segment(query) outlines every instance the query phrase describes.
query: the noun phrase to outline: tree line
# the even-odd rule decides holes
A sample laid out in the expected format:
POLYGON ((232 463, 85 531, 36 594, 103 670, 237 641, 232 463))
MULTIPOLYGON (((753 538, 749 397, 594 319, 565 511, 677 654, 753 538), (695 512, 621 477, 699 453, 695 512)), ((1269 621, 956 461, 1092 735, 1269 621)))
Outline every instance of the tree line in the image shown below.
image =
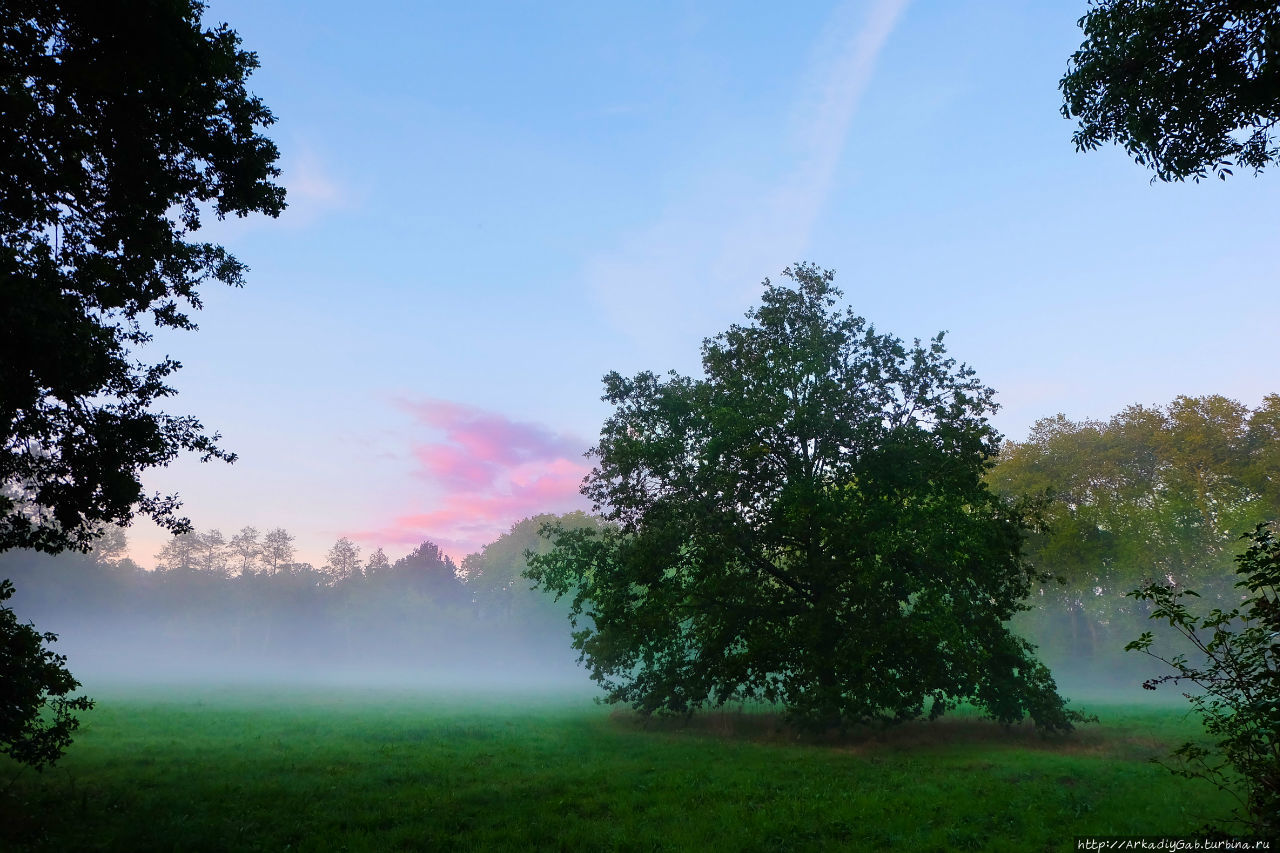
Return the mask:
POLYGON ((1008 500, 1033 500, 1038 521, 1027 534, 1025 550, 1031 561, 1061 581, 1042 584, 1032 597, 1034 608, 1022 621, 1054 658, 1087 659, 1117 651, 1141 629, 1147 614, 1141 602, 1123 597, 1126 592, 1153 581, 1194 588, 1227 610, 1240 598, 1232 587, 1234 560, 1244 547, 1239 537, 1262 522, 1280 519, 1280 394, 1269 394, 1254 408, 1220 395, 1180 396, 1164 406, 1131 405, 1107 420, 1072 420, 1061 414, 1037 421, 1025 442, 1006 441, 987 479, 1008 500))
POLYGON ((547 548, 536 530, 552 519, 568 526, 592 526, 595 522, 583 513, 528 518, 458 565, 429 540, 393 562, 380 547, 363 560, 358 545, 339 538, 320 567, 294 560, 293 536, 280 527, 262 534, 248 526, 228 539, 218 530, 195 531, 173 537, 157 555, 157 569, 147 572, 125 556, 124 534, 117 529, 103 536, 90 554, 41 555, 30 551, 0 555, 0 575, 15 579, 15 611, 60 635, 58 651, 68 655, 79 673, 162 677, 271 674, 286 666, 295 674, 388 670, 411 678, 484 669, 491 672, 554 671, 567 676, 572 663, 565 610, 522 578, 526 552, 547 548))
MULTIPOLYGON (((0 556, 0 575, 15 580, 19 614, 63 636, 57 649, 95 669, 109 648, 122 659, 171 673, 185 663, 252 670, 283 664, 316 668, 378 662, 392 666, 517 665, 518 660, 569 660, 568 598, 559 602, 523 577, 529 554, 546 554, 552 545, 538 530, 547 521, 589 531, 599 524, 592 516, 577 514, 528 518, 458 564, 429 541, 394 561, 380 547, 367 554, 347 537, 337 539, 319 566, 297 560, 293 534, 283 528, 245 527, 229 537, 215 528, 174 535, 155 556, 156 570, 148 572, 126 557, 125 531, 111 527, 87 555, 11 552, 0 556)), ((1035 521, 1023 547, 1027 561, 1045 574, 1014 623, 1056 667, 1114 657, 1138 667, 1142 661, 1120 654, 1126 642, 1145 628, 1149 607, 1123 594, 1153 580, 1193 587, 1225 606, 1232 605, 1232 561, 1242 548, 1237 536, 1260 522, 1280 518, 1280 394, 1271 394, 1254 408, 1218 395, 1178 398, 1164 406, 1130 406, 1107 420, 1073 420, 1061 415, 1038 420, 1025 441, 1005 441, 986 478, 995 492, 1010 503, 1030 504, 1035 521)))
MULTIPOLYGON (((319 566, 297 560, 293 534, 282 528, 245 527, 229 537, 215 528, 172 536, 155 556, 156 570, 148 572, 126 557, 125 531, 111 527, 88 553, 55 557, 20 551, 0 555, 0 574, 16 582, 15 604, 21 615, 62 635, 59 650, 95 668, 101 649, 132 650, 119 659, 142 661, 170 673, 184 662, 242 667, 355 665, 372 660, 403 667, 512 663, 518 659, 569 660, 568 598, 559 602, 523 577, 529 554, 546 554, 552 546, 538 531, 542 523, 558 521, 576 529, 594 529, 599 522, 584 513, 528 518, 458 564, 428 541, 394 561, 380 547, 367 554, 346 537, 337 539, 319 566)), ((1280 518, 1280 394, 1271 394, 1254 408, 1219 395, 1181 396, 1166 405, 1128 407, 1107 420, 1072 420, 1062 414, 1038 420, 1025 441, 1005 441, 986 478, 995 492, 1010 503, 1030 504, 1034 523, 1023 546, 1027 561, 1045 574, 1014 623, 1056 667, 1114 657, 1138 667, 1142 662, 1120 651, 1144 627, 1149 607, 1123 594, 1145 583, 1162 580, 1193 587, 1225 606, 1232 604, 1232 562, 1242 548, 1237 536, 1260 522, 1280 518)))

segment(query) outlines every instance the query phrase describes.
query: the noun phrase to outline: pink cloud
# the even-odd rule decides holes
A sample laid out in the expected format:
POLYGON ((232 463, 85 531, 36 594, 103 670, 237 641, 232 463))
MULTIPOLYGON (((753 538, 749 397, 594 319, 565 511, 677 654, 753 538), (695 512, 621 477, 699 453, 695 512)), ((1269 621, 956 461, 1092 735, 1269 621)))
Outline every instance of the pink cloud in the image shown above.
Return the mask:
POLYGON ((590 467, 583 458, 584 443, 538 424, 513 421, 500 414, 439 399, 401 403, 401 407, 435 434, 430 440, 415 443, 410 450, 420 467, 416 474, 444 491, 436 506, 426 511, 402 515, 380 529, 356 533, 352 536, 370 544, 416 545, 428 538, 457 560, 492 540, 522 518, 545 512, 565 512, 589 507, 578 491, 590 467))
POLYGON ((454 445, 420 445, 413 448, 413 455, 421 465, 420 475, 429 480, 453 489, 482 489, 492 484, 500 471, 499 467, 488 460, 471 455, 464 448, 454 445))
POLYGON ((403 408, 416 416, 420 422, 443 432, 447 442, 465 450, 475 458, 496 464, 511 465, 534 460, 581 456, 585 449, 579 442, 554 432, 543 425, 513 421, 499 414, 443 400, 426 400, 401 403, 403 408))

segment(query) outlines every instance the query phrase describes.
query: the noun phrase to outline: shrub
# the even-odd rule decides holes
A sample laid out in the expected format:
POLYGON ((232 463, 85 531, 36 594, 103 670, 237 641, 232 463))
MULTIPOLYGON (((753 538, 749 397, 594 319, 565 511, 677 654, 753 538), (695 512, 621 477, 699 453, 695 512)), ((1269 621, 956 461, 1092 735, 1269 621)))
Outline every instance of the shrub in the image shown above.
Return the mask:
POLYGON ((1199 596, 1193 591, 1153 582, 1129 595, 1153 603, 1152 619, 1164 620, 1193 645, 1199 660, 1193 664, 1184 653, 1166 657, 1152 651, 1153 635, 1148 631, 1125 648, 1141 651, 1169 665, 1175 672, 1145 681, 1144 688, 1154 690, 1162 683, 1191 682, 1201 692, 1185 694, 1214 742, 1213 748, 1189 742, 1175 750, 1168 768, 1177 775, 1208 780, 1240 801, 1234 820, 1251 832, 1268 839, 1280 839, 1280 541, 1278 523, 1261 524, 1247 537, 1252 543, 1237 559, 1238 588, 1245 591, 1241 605, 1226 612, 1216 608, 1205 616, 1196 616, 1187 609, 1184 598, 1199 596))
MULTIPOLYGON (((65 656, 57 655, 45 646, 57 639, 55 634, 38 632, 31 625, 21 624, 10 607, 0 607, 0 752, 38 770, 61 757, 80 721, 71 712, 88 710, 95 704, 87 697, 67 698, 80 685, 65 667, 65 656)), ((13 596, 14 588, 9 580, 0 582, 0 603, 13 596)))

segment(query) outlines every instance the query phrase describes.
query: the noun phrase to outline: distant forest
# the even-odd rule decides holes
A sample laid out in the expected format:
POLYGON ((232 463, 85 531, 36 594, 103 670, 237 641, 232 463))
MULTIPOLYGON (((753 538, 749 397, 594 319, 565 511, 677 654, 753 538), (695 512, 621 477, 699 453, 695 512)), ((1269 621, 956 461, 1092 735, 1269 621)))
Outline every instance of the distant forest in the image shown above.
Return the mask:
POLYGON ((1061 415, 1037 421, 1025 442, 1007 442, 988 477, 991 487, 1011 500, 1040 499, 1041 521, 1026 543, 1026 553, 1037 566, 1064 581, 1046 583, 1029 603, 1033 608, 1015 621, 1042 646, 1046 662, 1055 667, 1121 656, 1124 645, 1144 630, 1159 629, 1146 621, 1149 605, 1123 596, 1149 579, 1160 579, 1201 592, 1209 607, 1238 603, 1233 560, 1245 547, 1240 537, 1261 522, 1280 519, 1280 394, 1268 394, 1255 410, 1222 396, 1179 397, 1164 407, 1130 406, 1106 421, 1072 421, 1061 415))
POLYGON ((175 536, 157 556, 157 569, 148 572, 124 556, 124 532, 111 530, 91 553, 48 556, 29 551, 0 554, 0 577, 12 578, 18 590, 13 605, 21 617, 61 636, 55 650, 68 656, 76 674, 156 678, 261 677, 329 675, 466 679, 478 669, 517 680, 574 675, 567 610, 522 578, 526 550, 544 551, 549 544, 537 535, 542 523, 556 519, 571 527, 596 523, 583 513, 529 517, 459 565, 428 541, 392 563, 379 548, 365 561, 349 540, 338 540, 323 567, 293 561, 292 537, 280 528, 262 535, 249 526, 228 540, 217 530, 175 536))
MULTIPOLYGON (((550 545, 537 534, 542 523, 558 519, 573 527, 597 524, 589 515, 577 514, 528 518, 458 565, 429 541, 392 563, 380 548, 365 558, 349 540, 339 539, 322 567, 296 562, 289 532, 246 527, 228 539, 216 529, 176 536, 156 555, 157 569, 146 572, 124 556, 124 532, 112 529, 89 555, 0 554, 0 575, 16 582, 15 609, 22 618, 61 635, 58 648, 75 672, 165 677, 226 675, 274 677, 278 672, 466 676, 481 671, 514 679, 574 675, 567 608, 523 579, 527 552, 544 553, 550 545)), ((1280 518, 1280 394, 1271 394, 1255 410, 1221 396, 1180 397, 1163 407, 1132 406, 1106 421, 1072 421, 1060 415, 1038 421, 1025 442, 1007 442, 988 474, 989 485, 1008 500, 1036 505, 1039 521, 1026 543, 1027 557, 1055 577, 1037 589, 1014 625, 1042 646, 1044 659, 1056 670, 1107 662, 1127 671, 1142 664, 1120 650, 1148 627, 1146 605, 1123 596, 1148 578, 1163 578, 1194 588, 1224 604, 1234 597, 1232 568, 1242 535, 1261 521, 1280 518)))

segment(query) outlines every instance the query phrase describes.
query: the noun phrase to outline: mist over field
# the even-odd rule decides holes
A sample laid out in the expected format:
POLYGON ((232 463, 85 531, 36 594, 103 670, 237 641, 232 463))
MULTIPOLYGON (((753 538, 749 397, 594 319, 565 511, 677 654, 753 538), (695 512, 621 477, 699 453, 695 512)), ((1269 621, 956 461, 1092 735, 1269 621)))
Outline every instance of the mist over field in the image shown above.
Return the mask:
POLYGON ((536 590, 522 577, 524 548, 546 548, 536 531, 546 516, 524 521, 484 551, 469 557, 463 577, 454 562, 429 543, 392 563, 350 564, 344 576, 291 561, 269 569, 256 562, 232 574, 226 547, 210 544, 208 535, 190 534, 183 562, 148 572, 126 560, 102 555, 14 553, 0 554, 0 575, 14 580, 18 590, 12 604, 19 615, 60 636, 54 650, 68 657, 82 683, 133 683, 397 686, 441 690, 566 690, 581 696, 590 686, 572 648, 567 606, 536 590))
MULTIPOLYGON (((18 590, 11 603, 19 617, 59 636, 52 649, 68 658, 70 668, 90 694, 95 686, 224 684, 229 686, 391 688, 446 694, 563 693, 567 699, 599 695, 573 648, 568 604, 524 579, 525 549, 545 550, 549 543, 537 535, 538 527, 556 516, 530 518, 465 562, 466 572, 429 544, 402 559, 371 570, 363 567, 342 578, 304 563, 231 572, 228 557, 189 551, 190 565, 148 571, 109 553, 48 555, 28 552, 0 553, 0 577, 12 578, 18 590)), ((1034 642, 1065 696, 1087 703, 1164 703, 1181 701, 1179 693, 1143 691, 1141 682, 1166 671, 1157 661, 1122 648, 1147 629, 1172 642, 1174 637, 1117 592, 1093 596, 1091 617, 1068 604, 1072 589, 1052 582, 1039 590, 1011 623, 1016 633, 1034 642)), ((563 518, 579 524, 590 523, 586 516, 575 514, 563 518)), ((193 546, 208 535, 186 536, 193 546)))
MULTIPOLYGON (((17 585, 12 607, 21 619, 60 636, 56 647, 82 682, 408 685, 429 689, 562 690, 578 695, 596 690, 572 645, 571 590, 559 599, 524 576, 531 556, 553 548, 543 529, 554 522, 582 532, 600 529, 600 520, 581 512, 526 518, 457 563, 430 540, 392 559, 380 548, 368 553, 344 537, 333 544, 320 567, 297 560, 291 532, 245 527, 230 535, 209 528, 170 538, 155 556, 156 570, 143 570, 128 557, 127 531, 110 529, 88 554, 0 553, 0 574, 17 585)), ((1242 597, 1233 571, 1242 532, 1280 511, 1280 491, 1269 462, 1280 450, 1280 394, 1252 408, 1218 395, 1178 398, 1163 406, 1132 406, 1104 421, 1073 421, 1062 416, 1043 418, 1023 441, 1007 441, 985 475, 990 487, 1010 503, 1050 493, 1023 545, 1026 558, 1040 575, 1008 625, 1036 645, 1064 696, 1084 701, 1175 702, 1181 691, 1146 692, 1142 682, 1168 672, 1165 663, 1124 648, 1146 630, 1155 634, 1157 651, 1170 656, 1181 638, 1167 624, 1149 619, 1153 606, 1127 594, 1154 579, 1197 590, 1202 608, 1230 610, 1242 597)), ((577 628, 596 628, 588 605, 577 628)))

